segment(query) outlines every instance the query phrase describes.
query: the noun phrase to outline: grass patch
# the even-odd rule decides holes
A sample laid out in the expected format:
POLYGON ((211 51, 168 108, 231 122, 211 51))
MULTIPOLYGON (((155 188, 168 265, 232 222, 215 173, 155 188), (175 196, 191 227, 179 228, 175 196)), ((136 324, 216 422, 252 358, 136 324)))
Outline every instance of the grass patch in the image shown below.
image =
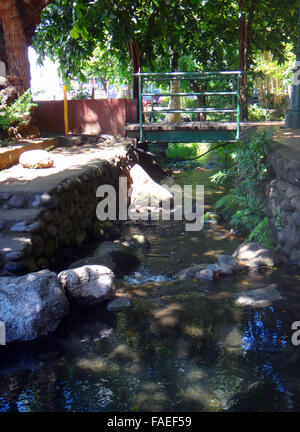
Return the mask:
POLYGON ((210 148, 211 144, 203 143, 169 143, 166 152, 166 156, 170 159, 190 159, 199 156, 204 153, 210 148))

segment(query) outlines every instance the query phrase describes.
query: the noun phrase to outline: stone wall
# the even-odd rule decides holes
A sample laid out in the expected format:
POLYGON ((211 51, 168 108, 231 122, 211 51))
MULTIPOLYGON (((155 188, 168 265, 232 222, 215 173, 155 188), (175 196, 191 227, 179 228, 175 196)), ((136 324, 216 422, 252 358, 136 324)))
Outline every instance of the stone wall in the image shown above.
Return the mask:
MULTIPOLYGON (((118 189, 119 176, 126 176, 129 180, 129 169, 134 160, 133 149, 128 152, 109 160, 103 160, 82 168, 76 176, 70 176, 52 189, 42 193, 20 193, 13 195, 0 193, 0 204, 9 211, 9 205, 17 208, 24 207, 24 218, 18 219, 6 220, 5 233, 2 229, 0 235, 7 246, 1 249, 0 260, 3 273, 21 274, 46 268, 54 269, 61 268, 73 259, 78 257, 79 248, 90 239, 97 240, 117 237, 116 225, 111 222, 99 222, 96 217, 96 207, 100 199, 96 197, 96 189, 102 184, 109 184, 114 186, 118 189)), ((10 211, 16 213, 13 207, 10 211)))
POLYGON ((266 203, 265 212, 271 222, 274 238, 277 245, 277 250, 283 254, 289 261, 300 266, 300 161, 289 158, 278 151, 274 151, 269 156, 269 160, 273 170, 273 180, 268 183, 266 187, 266 203))

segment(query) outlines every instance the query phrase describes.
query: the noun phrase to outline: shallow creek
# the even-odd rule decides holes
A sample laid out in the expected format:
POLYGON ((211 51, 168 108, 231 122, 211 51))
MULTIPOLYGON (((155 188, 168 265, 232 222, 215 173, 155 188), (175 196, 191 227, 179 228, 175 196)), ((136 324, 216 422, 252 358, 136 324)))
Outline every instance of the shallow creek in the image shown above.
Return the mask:
MULTIPOLYGON (((300 320, 300 277, 297 268, 286 266, 262 272, 245 273, 211 282, 173 280, 177 272, 194 264, 215 262, 217 256, 223 253, 231 254, 243 240, 233 236, 224 226, 206 223, 200 232, 186 232, 183 222, 153 222, 148 224, 125 226, 126 234, 142 234, 151 242, 151 249, 137 249, 142 265, 118 284, 118 294, 129 297, 133 307, 116 313, 107 312, 106 305, 89 309, 73 309, 54 334, 38 342, 0 349, 0 411, 254 411, 300 411, 300 347, 291 344, 292 322, 300 320), (271 286, 281 292, 282 299, 263 307, 241 307, 234 304, 234 296, 237 292, 271 286)), ((187 170, 173 176, 175 182, 181 184, 205 184, 205 211, 209 210, 222 191, 209 183, 209 170, 187 170)))

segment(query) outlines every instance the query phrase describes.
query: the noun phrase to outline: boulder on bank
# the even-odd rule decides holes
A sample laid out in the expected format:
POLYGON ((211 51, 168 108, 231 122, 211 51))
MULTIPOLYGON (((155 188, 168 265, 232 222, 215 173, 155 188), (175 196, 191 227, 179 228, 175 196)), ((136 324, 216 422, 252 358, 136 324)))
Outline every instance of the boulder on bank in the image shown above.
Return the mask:
POLYGON ((244 243, 239 246, 235 251, 232 256, 239 262, 251 269, 255 269, 261 267, 271 267, 275 266, 279 264, 279 260, 275 253, 269 249, 257 243, 252 242, 250 243, 244 243))
POLYGON ((127 273, 135 267, 140 264, 140 261, 134 252, 131 248, 119 242, 103 241, 99 246, 94 253, 94 257, 100 260, 102 264, 106 266, 114 272, 118 276, 122 275, 127 273))
POLYGON ((151 199, 156 203, 167 200, 171 200, 173 196, 167 189, 161 186, 153 180, 151 178, 142 167, 137 164, 131 168, 130 172, 130 176, 132 180, 131 191, 131 204, 134 206, 139 205, 143 207, 146 207, 151 204, 151 199))
POLYGON ((23 167, 28 168, 45 168, 52 167, 54 163, 53 159, 51 156, 47 151, 43 150, 30 150, 21 154, 20 159, 19 157, 19 162, 23 167))
POLYGON ((68 297, 72 302, 87 306, 101 303, 113 297, 115 292, 115 278, 113 272, 107 267, 100 265, 90 265, 73 269, 65 270, 58 274, 58 278, 60 282, 65 290, 68 297))
POLYGON ((48 270, 43 270, 38 272, 18 277, 0 277, 0 321, 4 322, 6 330, 6 343, 29 341, 47 335, 56 330, 62 319, 67 313, 69 309, 69 304, 57 277, 55 273, 48 270))

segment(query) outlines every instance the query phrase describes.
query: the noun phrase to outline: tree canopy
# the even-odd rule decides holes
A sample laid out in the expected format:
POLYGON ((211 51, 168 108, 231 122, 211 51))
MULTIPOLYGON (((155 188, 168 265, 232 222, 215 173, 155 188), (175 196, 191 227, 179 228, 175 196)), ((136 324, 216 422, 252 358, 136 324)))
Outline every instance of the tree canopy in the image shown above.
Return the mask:
POLYGON ((74 78, 84 79, 83 71, 89 66, 107 74, 109 70, 124 74, 141 70, 169 70, 171 52, 180 65, 196 70, 237 69, 247 70, 251 67, 254 54, 258 51, 271 51, 275 60, 284 61, 284 47, 287 42, 296 45, 298 17, 298 0, 92 0, 7 0, 0 3, 0 58, 6 63, 9 74, 16 76, 20 81, 20 92, 29 87, 29 65, 26 51, 35 31, 34 46, 38 50, 41 59, 47 55, 60 61, 62 77, 66 80, 74 78))
POLYGON ((169 70, 171 52, 176 53, 179 63, 194 70, 239 69, 246 71, 252 64, 253 55, 259 51, 271 51, 275 60, 284 61, 285 45, 288 41, 295 45, 297 39, 298 9, 298 0, 235 0, 96 0, 92 2, 88 0, 57 0, 43 11, 41 23, 38 27, 34 40, 34 45, 40 55, 41 59, 47 55, 60 62, 63 79, 75 78, 84 79, 82 72, 90 64, 107 74, 109 68, 118 68, 118 73, 137 72, 143 68, 154 71, 158 69, 165 71, 169 70), (97 66, 97 56, 101 57, 97 66))

